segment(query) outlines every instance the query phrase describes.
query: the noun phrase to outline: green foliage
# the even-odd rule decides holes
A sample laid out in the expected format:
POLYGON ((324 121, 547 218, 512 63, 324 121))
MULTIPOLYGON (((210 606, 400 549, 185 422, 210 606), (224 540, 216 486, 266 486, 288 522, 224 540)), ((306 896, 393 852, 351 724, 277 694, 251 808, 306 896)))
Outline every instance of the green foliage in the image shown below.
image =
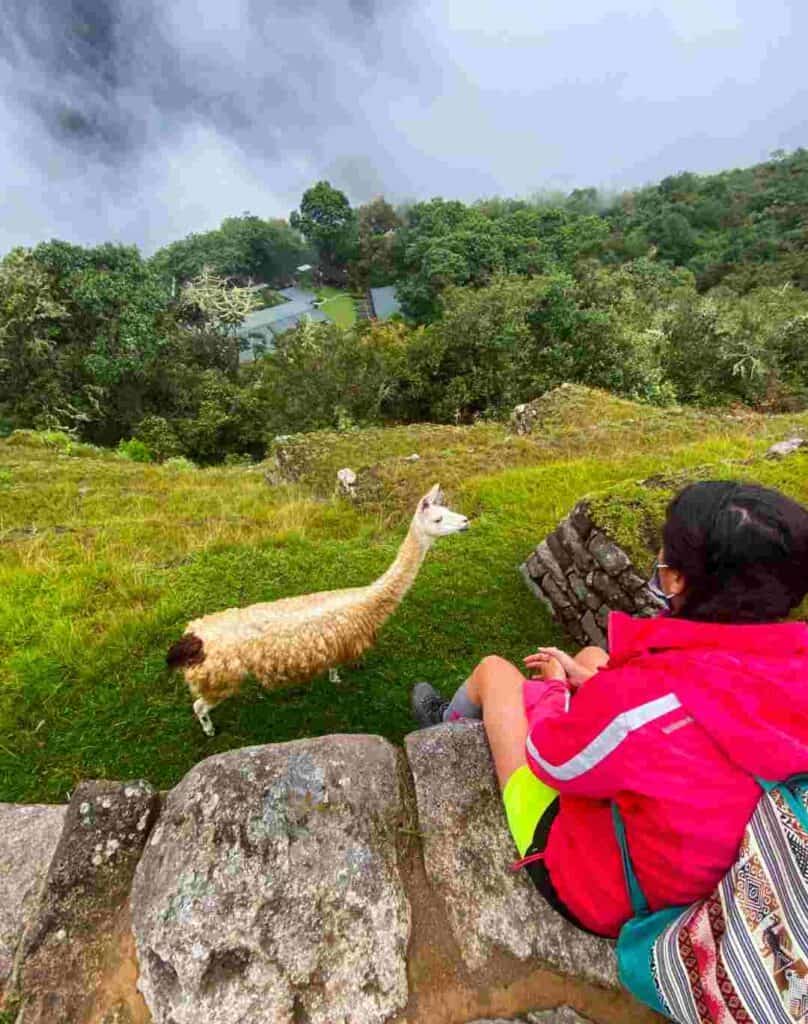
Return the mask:
POLYGON ((502 272, 532 275, 572 269, 580 259, 599 250, 609 232, 608 224, 599 217, 560 209, 548 209, 512 201, 467 207, 457 201, 434 200, 416 204, 408 210, 397 244, 398 294, 407 315, 421 322, 437 319, 441 310, 441 292, 450 285, 482 287, 488 284, 494 275, 502 272))
POLYGON ((135 248, 111 245, 83 248, 55 240, 31 250, 17 249, 0 261, 0 434, 28 428, 60 430, 83 442, 111 446, 131 437, 144 442, 159 460, 181 455, 207 465, 233 454, 259 460, 274 433, 431 419, 446 422, 507 415, 511 407, 565 381, 598 387, 663 405, 675 401, 705 405, 741 403, 768 410, 800 409, 808 403, 808 207, 804 201, 808 151, 799 150, 754 168, 710 176, 680 173, 646 189, 609 198, 590 188, 520 200, 493 198, 470 205, 436 198, 396 212, 381 196, 354 212, 344 194, 321 181, 305 192, 293 226, 248 215, 225 219, 219 229, 176 242, 145 262, 135 248), (240 367, 237 327, 256 302, 276 300, 238 286, 255 276, 279 280, 310 254, 298 229, 318 248, 324 263, 317 273, 323 308, 335 323, 292 331, 254 366, 240 367), (323 276, 358 289, 395 279, 406 321, 398 326, 357 324, 355 298, 322 284, 323 276))
POLYGON ((192 234, 159 250, 152 259, 152 263, 167 280, 173 279, 180 285, 199 276, 206 266, 218 275, 246 283, 251 280, 273 283, 285 281, 293 274, 297 266, 309 261, 312 253, 297 231, 282 220, 265 220, 253 215, 245 214, 241 217, 226 218, 217 230, 196 234, 192 234))
POLYGON ((143 418, 137 426, 135 431, 134 438, 143 443, 156 461, 164 462, 182 454, 182 446, 174 430, 164 417, 155 415, 150 415, 143 418))
POLYGON ((396 270, 396 232, 402 223, 392 206, 379 196, 357 210, 358 228, 357 254, 351 265, 351 275, 354 286, 360 289, 390 284, 395 278, 396 270))
POLYGON ((11 447, 38 448, 50 449, 59 456, 96 458, 113 457, 113 454, 106 449, 77 441, 75 437, 65 432, 56 430, 36 431, 21 429, 15 431, 5 439, 5 444, 11 447))
POLYGON ((126 430, 172 342, 172 319, 168 309, 170 297, 159 276, 142 259, 135 248, 107 244, 88 250, 59 241, 37 246, 33 251, 15 250, 0 265, 0 405, 18 425, 74 430, 93 441, 115 441, 126 430))
POLYGON ((808 149, 798 149, 789 155, 783 154, 754 167, 705 176, 686 173, 666 178, 658 185, 621 195, 604 214, 615 230, 609 249, 618 258, 635 255, 637 244, 655 245, 661 259, 687 267, 696 274, 701 291, 723 282, 740 294, 761 286, 772 286, 789 282, 805 289, 808 283, 808 149))
POLYGON ((477 415, 505 415, 514 405, 528 400, 565 381, 605 387, 619 394, 661 402, 671 401, 674 392, 663 380, 659 359, 662 291, 687 290, 689 281, 644 265, 613 271, 595 268, 578 280, 562 272, 530 278, 500 275, 480 289, 447 288, 442 297, 442 317, 411 347, 409 362, 412 379, 418 382, 419 410, 431 419, 467 421, 477 415))
POLYGON ((175 456, 166 460, 163 464, 163 468, 170 472, 184 472, 196 470, 197 466, 190 460, 181 456, 175 456))
POLYGON ((39 420, 42 425, 66 397, 57 375, 60 363, 59 336, 68 315, 68 309, 61 300, 50 275, 29 250, 15 249, 0 262, 0 410, 10 416, 12 423, 39 420))
POLYGON ((357 242, 357 218, 345 194, 325 181, 321 181, 305 191, 301 200, 299 212, 293 211, 289 219, 292 227, 302 232, 309 243, 316 248, 322 262, 328 268, 341 268, 354 256, 357 242))
POLYGON ((133 438, 128 440, 121 440, 117 447, 118 454, 123 458, 131 461, 144 463, 153 461, 153 455, 147 445, 140 440, 133 438))
POLYGON ((728 291, 717 289, 705 296, 693 294, 679 296, 664 316, 665 343, 662 368, 681 401, 709 404, 736 401, 776 408, 804 407, 808 382, 808 359, 805 346, 808 321, 808 295, 796 288, 761 288, 740 297, 728 291))
POLYGON ((307 322, 277 339, 274 351, 245 372, 245 392, 249 393, 265 418, 265 438, 276 434, 338 426, 340 419, 363 424, 398 418, 406 405, 407 381, 407 353, 412 331, 403 324, 374 324, 355 332, 344 331, 331 324, 307 322))
POLYGON ((257 308, 268 308, 281 304, 287 300, 284 297, 272 288, 266 287, 258 290, 256 293, 257 308))
MULTIPOLYGON (((207 270, 187 285, 175 301, 161 274, 133 248, 105 245, 90 250, 54 241, 30 251, 16 250, 0 262, 0 411, 12 426, 58 429, 96 443, 113 444, 134 434, 140 422, 154 415, 167 420, 193 420, 213 373, 226 392, 234 387, 238 371, 238 344, 231 331, 255 303, 251 292, 225 283, 207 270)), ((187 449, 198 458, 219 458, 227 452, 207 444, 187 449)), ((165 435, 161 443, 167 455, 185 451, 178 430, 171 428, 180 440, 171 444, 165 435)))

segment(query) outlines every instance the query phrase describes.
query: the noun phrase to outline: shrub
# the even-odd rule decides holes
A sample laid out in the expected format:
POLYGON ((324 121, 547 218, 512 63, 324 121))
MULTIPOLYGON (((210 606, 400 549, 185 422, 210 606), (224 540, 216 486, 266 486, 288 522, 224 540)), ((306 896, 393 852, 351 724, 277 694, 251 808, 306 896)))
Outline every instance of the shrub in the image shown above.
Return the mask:
POLYGON ((135 438, 127 440, 121 440, 116 448, 119 456, 130 461, 145 463, 153 461, 153 456, 148 446, 143 442, 135 438))
POLYGON ((196 470, 197 466, 190 460, 181 456, 166 459, 161 468, 174 472, 183 472, 196 470))
POLYGON ((152 415, 143 418, 135 429, 134 438, 143 443, 157 461, 162 462, 170 458, 183 454, 183 447, 174 430, 167 420, 161 416, 152 415))

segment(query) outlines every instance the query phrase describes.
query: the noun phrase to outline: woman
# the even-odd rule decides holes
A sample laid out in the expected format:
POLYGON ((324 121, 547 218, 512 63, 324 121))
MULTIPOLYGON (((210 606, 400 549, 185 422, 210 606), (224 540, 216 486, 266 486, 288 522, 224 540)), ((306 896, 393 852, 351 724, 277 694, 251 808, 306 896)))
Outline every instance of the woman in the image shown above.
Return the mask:
POLYGON ((512 835, 541 894, 577 926, 612 937, 632 915, 609 806, 616 801, 624 819, 635 869, 652 910, 705 898, 735 860, 744 829, 762 792, 752 776, 775 780, 808 769, 808 625, 782 621, 808 592, 808 510, 776 491, 749 484, 713 481, 686 487, 669 505, 657 571, 668 611, 655 619, 638 619, 612 612, 608 628, 610 653, 588 647, 574 658, 554 648, 541 648, 524 663, 541 677, 526 680, 516 667, 497 656, 484 659, 449 703, 426 683, 414 688, 413 707, 422 726, 459 717, 483 717, 512 835))

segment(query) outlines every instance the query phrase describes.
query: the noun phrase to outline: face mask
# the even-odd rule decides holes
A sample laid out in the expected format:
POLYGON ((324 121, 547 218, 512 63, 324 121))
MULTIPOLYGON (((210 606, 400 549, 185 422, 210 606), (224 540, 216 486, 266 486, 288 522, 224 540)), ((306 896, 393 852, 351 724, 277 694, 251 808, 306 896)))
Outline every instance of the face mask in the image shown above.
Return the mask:
POLYGON ((668 595, 663 592, 659 569, 670 567, 665 563, 656 562, 653 573, 647 584, 649 591, 664 604, 666 611, 672 611, 672 606, 671 602, 673 595, 668 595))

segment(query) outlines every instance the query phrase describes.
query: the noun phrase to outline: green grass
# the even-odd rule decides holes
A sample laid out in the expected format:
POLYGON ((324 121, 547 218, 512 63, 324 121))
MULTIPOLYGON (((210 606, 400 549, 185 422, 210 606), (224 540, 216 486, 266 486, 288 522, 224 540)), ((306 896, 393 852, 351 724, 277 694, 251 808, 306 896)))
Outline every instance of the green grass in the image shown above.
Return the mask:
POLYGON ((322 286, 317 289, 317 293, 325 298, 321 308, 337 325, 343 328, 351 327, 356 321, 356 311, 353 298, 349 293, 330 286, 322 286))
POLYGON ((639 481, 623 482, 591 497, 587 502, 593 518, 629 555, 640 571, 650 573, 661 545, 661 535, 667 507, 677 492, 688 483, 708 479, 726 479, 755 482, 781 491, 808 506, 808 454, 803 450, 782 461, 762 459, 715 462, 688 468, 639 481))
MULTIPOLYGON (((145 777, 162 788, 172 785, 200 758, 229 748, 334 732, 373 732, 398 741, 411 728, 407 698, 412 682, 429 678, 448 691, 466 676, 481 656, 494 651, 517 661, 541 640, 564 643, 564 636, 524 586, 516 567, 580 497, 652 476, 758 457, 769 443, 808 425, 808 417, 736 420, 631 407, 632 415, 606 397, 576 390, 545 421, 536 438, 511 438, 500 424, 458 428, 429 425, 292 439, 301 449, 301 479, 295 484, 269 485, 265 465, 175 472, 28 435, 0 443, 0 800, 61 801, 82 777, 145 777), (470 532, 442 540, 431 553, 413 589, 383 631, 361 670, 345 670, 339 686, 321 678, 303 687, 268 694, 252 684, 213 713, 218 736, 206 740, 192 715, 182 679, 165 669, 164 653, 189 619, 221 608, 326 588, 364 584, 383 571, 394 556, 418 496, 438 479, 446 487, 450 505, 474 518, 470 532), (333 496, 335 465, 373 466, 378 486, 367 500, 354 506, 333 496), (422 456, 416 463, 404 461, 413 450, 422 456)), ((754 471, 764 479, 791 464, 765 464, 754 471)))

